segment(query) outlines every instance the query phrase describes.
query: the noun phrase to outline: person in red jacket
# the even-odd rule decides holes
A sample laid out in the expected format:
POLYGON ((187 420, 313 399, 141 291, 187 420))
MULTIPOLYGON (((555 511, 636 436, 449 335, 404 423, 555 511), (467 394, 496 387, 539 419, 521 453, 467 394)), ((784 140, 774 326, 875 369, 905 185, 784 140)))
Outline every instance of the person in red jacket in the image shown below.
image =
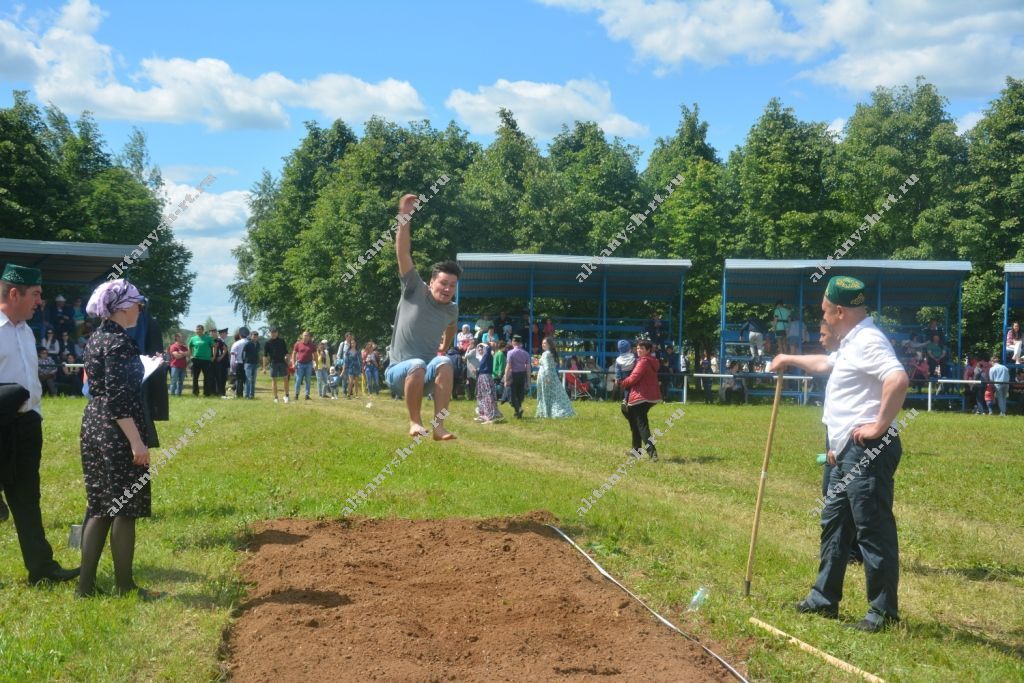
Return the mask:
POLYGON ((642 340, 637 343, 638 359, 630 375, 621 382, 622 388, 627 391, 626 402, 626 410, 632 434, 633 451, 639 454, 639 449, 645 447, 651 461, 657 461, 658 457, 656 448, 651 436, 648 419, 648 413, 652 406, 661 401, 661 396, 657 373, 659 363, 652 353, 653 344, 647 340, 642 340))

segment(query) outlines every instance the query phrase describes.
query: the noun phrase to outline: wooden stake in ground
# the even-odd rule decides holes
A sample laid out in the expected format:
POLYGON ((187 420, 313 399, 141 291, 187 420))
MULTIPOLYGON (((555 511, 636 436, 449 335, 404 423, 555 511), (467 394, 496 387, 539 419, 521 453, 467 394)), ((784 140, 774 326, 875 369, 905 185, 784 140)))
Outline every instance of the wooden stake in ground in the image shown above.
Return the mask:
POLYGON ((791 644, 795 644, 803 650, 813 654, 823 659, 834 666, 850 673, 862 676, 863 678, 871 683, 886 683, 883 679, 868 672, 862 670, 848 663, 818 649, 770 625, 750 616, 749 621, 754 624, 776 635, 787 638, 791 644))
POLYGON ((781 369, 778 374, 771 415, 758 489, 746 570, 744 586, 744 596, 749 598, 752 576, 755 550, 768 467, 781 397, 783 384, 783 373, 781 369))

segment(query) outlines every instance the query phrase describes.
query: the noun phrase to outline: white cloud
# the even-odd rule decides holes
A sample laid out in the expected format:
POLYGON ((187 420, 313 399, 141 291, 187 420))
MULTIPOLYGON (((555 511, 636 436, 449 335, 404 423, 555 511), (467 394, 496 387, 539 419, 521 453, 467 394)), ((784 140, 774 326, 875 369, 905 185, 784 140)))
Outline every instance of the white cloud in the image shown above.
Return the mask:
POLYGON ((448 108, 455 110, 472 133, 479 134, 491 134, 498 126, 498 110, 503 107, 512 111, 521 128, 529 134, 544 139, 551 138, 559 132, 563 124, 571 124, 576 121, 596 121, 606 133, 626 137, 644 136, 649 132, 647 127, 615 112, 610 91, 606 84, 588 80, 570 80, 565 85, 527 81, 511 81, 500 79, 491 86, 479 86, 475 94, 461 89, 452 91, 445 103, 448 108))
POLYGON ((166 182, 163 189, 167 200, 164 209, 164 216, 171 224, 175 232, 179 234, 183 232, 196 233, 212 232, 221 233, 229 229, 243 230, 249 215, 249 192, 236 190, 219 193, 210 191, 216 181, 205 186, 205 191, 200 193, 195 185, 166 182), (177 217, 171 220, 175 211, 180 211, 177 217))
POLYGON ((29 32, 22 29, 7 21, 0 21, 0 79, 15 81, 30 81, 37 77, 42 71, 45 63, 43 52, 33 41, 34 36, 29 32))
POLYGON ((322 74, 311 80, 294 81, 274 71, 252 78, 235 72, 229 63, 219 59, 152 58, 143 60, 130 85, 121 82, 116 71, 114 50, 93 38, 104 14, 87 0, 70 0, 54 23, 43 32, 0 21, 0 75, 33 81, 38 98, 72 110, 89 109, 100 118, 181 123, 200 122, 212 130, 285 127, 290 123, 286 107, 313 109, 328 119, 341 118, 360 123, 376 113, 400 121, 421 116, 426 110, 416 90, 407 82, 388 78, 373 84, 347 74, 322 74))
POLYGON ((641 59, 654 61, 661 73, 691 62, 711 67, 739 57, 755 62, 781 58, 810 64, 799 76, 857 93, 870 91, 876 87, 912 84, 917 76, 923 76, 948 96, 987 96, 1003 87, 1006 76, 1024 71, 1024 45, 1019 38, 1024 28, 1024 8, 1018 0, 990 0, 980 3, 966 3, 955 0, 911 0, 899 3, 870 0, 775 0, 702 0, 686 3, 669 0, 539 0, 547 4, 577 11, 594 11, 612 39, 627 41, 641 59))
POLYGON ((959 135, 969 131, 983 118, 984 114, 978 111, 970 112, 958 118, 956 121, 957 131, 959 135))
POLYGON ((840 117, 833 120, 828 126, 827 130, 837 137, 842 137, 844 128, 848 119, 840 117))

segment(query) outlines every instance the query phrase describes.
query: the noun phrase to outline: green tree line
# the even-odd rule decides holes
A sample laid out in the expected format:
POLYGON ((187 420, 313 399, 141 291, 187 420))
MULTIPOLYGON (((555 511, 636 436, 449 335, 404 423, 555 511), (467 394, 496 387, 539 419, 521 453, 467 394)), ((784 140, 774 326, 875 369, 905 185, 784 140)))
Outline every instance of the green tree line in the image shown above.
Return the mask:
MULTIPOLYGON (((73 124, 61 110, 51 104, 43 109, 30 102, 25 91, 14 91, 14 106, 0 110, 0 237, 9 238, 139 245, 155 230, 157 240, 151 241, 146 257, 126 268, 126 274, 147 295, 151 312, 165 328, 177 326, 188 305, 195 275, 189 271, 192 252, 175 238, 171 226, 161 223, 164 202, 159 192, 163 182, 158 169, 151 166, 142 130, 135 129, 119 155, 110 154, 96 123, 87 111, 73 124)), ((67 287, 51 291, 44 283, 44 290, 50 298, 60 292, 72 299, 76 295, 89 296, 89 291, 71 292, 67 287)))

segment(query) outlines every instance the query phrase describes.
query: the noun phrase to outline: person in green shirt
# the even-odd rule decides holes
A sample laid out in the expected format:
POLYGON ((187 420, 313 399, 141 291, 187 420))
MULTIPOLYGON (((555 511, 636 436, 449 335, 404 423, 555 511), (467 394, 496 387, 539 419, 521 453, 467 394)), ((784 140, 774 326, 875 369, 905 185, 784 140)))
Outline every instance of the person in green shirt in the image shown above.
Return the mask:
POLYGON ((505 354, 506 342, 503 340, 498 340, 491 345, 495 350, 492 363, 492 375, 498 399, 505 403, 508 400, 503 382, 503 379, 506 366, 506 352, 505 354))
POLYGON ((941 338, 939 334, 933 334, 930 341, 925 348, 927 356, 927 360, 929 367, 929 375, 945 376, 945 370, 944 366, 947 354, 944 346, 941 342, 941 338), (938 373, 935 372, 938 368, 938 373))
POLYGON ((198 385, 199 373, 203 374, 203 396, 209 396, 213 395, 212 366, 213 350, 212 339, 205 334, 204 325, 196 325, 196 334, 189 338, 187 344, 189 351, 189 357, 192 362, 193 396, 199 396, 198 385))

